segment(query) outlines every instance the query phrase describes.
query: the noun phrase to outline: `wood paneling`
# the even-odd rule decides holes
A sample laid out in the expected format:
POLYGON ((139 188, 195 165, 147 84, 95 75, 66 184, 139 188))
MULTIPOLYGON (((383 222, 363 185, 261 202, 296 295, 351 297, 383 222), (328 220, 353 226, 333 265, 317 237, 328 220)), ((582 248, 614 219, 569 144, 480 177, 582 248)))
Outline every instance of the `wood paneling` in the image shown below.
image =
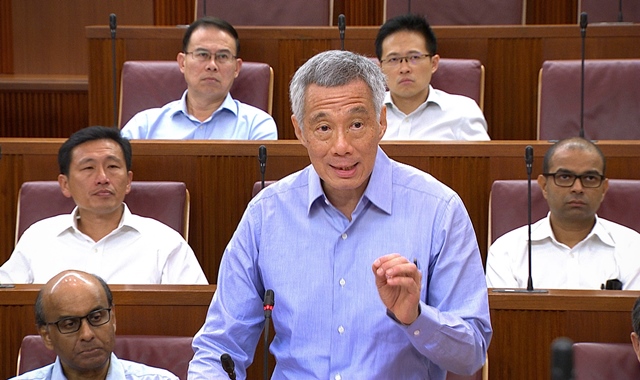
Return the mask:
MULTIPOLYGON (((296 141, 181 141, 133 140, 133 180, 172 180, 185 182, 191 194, 190 243, 211 283, 216 282, 220 258, 250 199, 253 184, 260 176, 256 157, 259 145, 266 145, 269 156, 265 179, 279 179, 309 164, 309 159, 303 146, 296 141)), ((498 179, 526 179, 526 174, 523 159, 525 145, 532 145, 535 151, 534 176, 541 171, 542 158, 550 143, 537 141, 494 141, 482 142, 424 143, 420 142, 382 143, 383 149, 393 158, 428 172, 456 191, 464 201, 475 229, 483 260, 486 256, 488 229, 488 203, 491 184, 498 179)), ((18 190, 23 181, 42 180, 53 180, 58 177, 57 152, 63 139, 6 139, 0 139, 2 154, 0 161, 0 224, 5 227, 0 229, 0 263, 4 262, 12 252, 15 230, 15 216, 18 190)), ((640 141, 603 141, 599 143, 608 160, 608 177, 613 178, 627 178, 640 179, 640 172, 627 170, 640 158, 640 141)))
POLYGON ((0 54, 0 74, 7 74, 13 72, 13 39, 12 24, 13 26, 11 1, 0 1, 0 50, 3 54, 0 54))
MULTIPOLYGON (((466 26, 434 28, 439 41, 440 56, 448 58, 471 58, 481 60, 486 70, 485 115, 488 123, 490 136, 495 140, 528 140, 536 138, 538 72, 544 60, 555 59, 580 59, 580 28, 572 26, 466 26)), ((278 126, 280 139, 293 139, 288 92, 288 84, 295 70, 310 57, 321 51, 340 48, 339 34, 336 27, 239 27, 243 60, 267 62, 274 68, 275 80, 273 116, 278 126)), ((111 72, 108 64, 102 63, 110 57, 109 30, 104 27, 89 27, 86 31, 91 53, 91 69, 89 73, 90 124, 112 125, 113 114, 110 105, 111 72)), ((125 59, 175 59, 185 29, 163 27, 161 28, 127 27, 120 30, 118 42, 119 49, 118 68, 125 59)), ((590 27, 586 45, 586 58, 640 58, 640 25, 600 25, 590 27)), ((378 27, 350 27, 346 33, 345 49, 374 57, 374 41, 378 27)))
POLYGON ((171 0, 153 0, 154 16, 154 25, 159 26, 169 26, 190 24, 195 19, 195 0, 185 0, 181 1, 171 0))

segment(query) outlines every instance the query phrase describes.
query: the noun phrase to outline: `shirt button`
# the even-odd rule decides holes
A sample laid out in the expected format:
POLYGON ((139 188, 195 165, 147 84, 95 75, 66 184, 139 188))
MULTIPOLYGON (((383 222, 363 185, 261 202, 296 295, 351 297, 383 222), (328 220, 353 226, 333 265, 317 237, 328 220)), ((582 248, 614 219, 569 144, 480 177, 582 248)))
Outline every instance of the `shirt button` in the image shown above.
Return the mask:
POLYGON ((347 234, 345 233, 344 232, 341 236, 344 241, 347 237, 347 234))
POLYGON ((340 374, 338 374, 333 378, 336 380, 340 380, 342 379, 340 374))
POLYGON ((343 334, 345 329, 344 328, 343 326, 339 326, 338 328, 338 332, 341 334, 343 334))
POLYGON ((340 285, 340 286, 344 287, 344 286, 346 282, 344 279, 340 279, 339 283, 340 285))
POLYGON ((415 330, 413 333, 414 336, 419 336, 420 334, 420 330, 415 330))

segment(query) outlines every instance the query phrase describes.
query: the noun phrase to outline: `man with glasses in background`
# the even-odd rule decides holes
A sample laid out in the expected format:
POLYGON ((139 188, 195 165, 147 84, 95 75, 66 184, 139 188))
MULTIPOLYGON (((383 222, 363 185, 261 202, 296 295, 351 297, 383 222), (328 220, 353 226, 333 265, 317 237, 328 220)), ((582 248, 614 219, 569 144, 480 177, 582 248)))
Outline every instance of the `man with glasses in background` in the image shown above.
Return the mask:
POLYGON ((53 364, 22 374, 14 379, 124 379, 135 380, 140 379, 175 380, 179 378, 167 370, 147 366, 142 364, 120 359, 112 352, 115 344, 116 319, 111 290, 100 277, 80 271, 68 270, 58 274, 45 284, 38 294, 35 307, 36 326, 45 346, 56 353, 57 357, 53 364))
MULTIPOLYGON (((553 289, 599 289, 610 280, 619 280, 625 290, 640 290, 640 234, 632 229, 598 217, 596 213, 608 190, 608 180, 605 176, 606 160, 600 149, 591 141, 578 137, 558 141, 545 154, 542 173, 537 180, 550 209, 549 215, 531 226, 532 259, 531 264, 535 287, 553 289)), ((497 288, 526 288, 528 279, 528 226, 524 225, 498 238, 490 247, 486 265, 487 286, 497 288)))
POLYGON ((121 134, 128 139, 209 139, 274 140, 278 138, 276 123, 269 114, 257 108, 233 99, 229 92, 234 80, 239 74, 243 62, 239 55, 240 45, 237 32, 228 22, 214 17, 204 17, 197 20, 188 27, 183 38, 183 51, 178 53, 177 60, 178 64, 187 84, 187 88, 181 99, 171 102, 160 108, 153 108, 137 113, 123 128, 121 134))
POLYGON ((489 140, 486 121, 482 112, 474 100, 465 96, 449 94, 441 90, 434 89, 430 84, 432 75, 437 71, 440 58, 437 52, 436 37, 425 17, 413 14, 407 14, 390 19, 380 28, 375 41, 376 54, 382 70, 386 77, 388 90, 385 99, 388 127, 383 139, 388 140, 489 140))

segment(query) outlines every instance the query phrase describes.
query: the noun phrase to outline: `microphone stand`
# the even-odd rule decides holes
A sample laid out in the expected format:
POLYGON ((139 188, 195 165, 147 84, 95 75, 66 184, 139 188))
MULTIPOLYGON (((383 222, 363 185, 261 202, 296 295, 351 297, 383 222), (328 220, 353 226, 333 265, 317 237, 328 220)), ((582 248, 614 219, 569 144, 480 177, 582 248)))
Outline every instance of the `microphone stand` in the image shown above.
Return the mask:
POLYGON ((619 7, 618 18, 618 22, 623 22, 623 15, 622 4, 622 0, 619 0, 619 7))
POLYGON ((344 50, 344 45, 345 33, 346 23, 345 16, 344 14, 340 14, 338 18, 339 33, 340 37, 341 45, 341 50, 345 51, 344 50))
POLYGON ((264 370, 264 380, 268 380, 268 370, 269 334, 269 329, 270 319, 272 312, 274 304, 274 294, 273 290, 269 289, 265 292, 264 307, 265 324, 264 335, 264 362, 263 366, 264 370))
POLYGON ((113 12, 110 15, 110 30, 111 34, 112 56, 112 76, 113 80, 112 84, 113 92, 113 123, 115 128, 118 128, 118 119, 117 115, 118 111, 117 100, 117 89, 116 66, 116 46, 115 42, 116 32, 116 16, 113 12))
POLYGON ((526 146, 525 151, 526 168, 527 172, 528 188, 528 231, 528 269, 529 271, 528 276, 527 291, 533 291, 532 270, 532 257, 531 234, 531 225, 532 221, 531 215, 532 211, 531 198, 531 177, 533 158, 533 150, 532 146, 526 146))
POLYGON ((265 173, 266 169, 267 153, 266 146, 260 144, 259 149, 259 164, 261 176, 261 189, 264 189, 265 185, 265 173))
POLYGON ((580 15, 581 43, 582 43, 581 48, 581 99, 580 122, 580 128, 579 137, 584 138, 584 95, 585 91, 584 86, 585 59, 585 42, 587 22, 587 13, 583 11, 580 15))

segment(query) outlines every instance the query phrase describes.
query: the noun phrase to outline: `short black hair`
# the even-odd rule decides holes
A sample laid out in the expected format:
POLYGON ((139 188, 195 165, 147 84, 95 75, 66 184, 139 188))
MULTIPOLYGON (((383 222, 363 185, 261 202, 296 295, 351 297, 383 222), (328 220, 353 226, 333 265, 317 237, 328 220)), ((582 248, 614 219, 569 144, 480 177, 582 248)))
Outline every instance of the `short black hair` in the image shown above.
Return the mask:
POLYGON ((58 154, 58 161, 60 174, 68 175, 71 162, 73 149, 79 145, 90 141, 106 139, 113 140, 121 147, 125 160, 127 171, 131 170, 132 160, 132 150, 129 140, 121 136, 120 132, 117 128, 100 126, 91 126, 80 130, 72 134, 69 139, 64 142, 60 148, 58 154))
POLYGON ((191 23, 184 34, 182 44, 182 51, 186 53, 190 42, 190 39, 194 31, 200 28, 205 28, 212 27, 226 32, 232 36, 235 40, 236 46, 235 56, 239 56, 240 52, 240 41, 237 32, 233 26, 225 20, 218 18, 209 16, 205 16, 191 23))
POLYGON ((602 163, 602 176, 606 175, 606 158, 598 146, 591 141, 580 137, 574 137, 570 138, 567 138, 556 142, 549 148, 545 154, 543 162, 543 173, 548 173, 550 169, 553 156, 558 149, 562 147, 568 147, 571 149, 578 149, 595 152, 600 156, 602 163))
POLYGON ((400 31, 406 31, 415 32, 420 34, 425 38, 427 52, 432 55, 437 54, 437 44, 436 37, 428 22, 424 16, 413 14, 405 14, 387 20, 379 29, 375 42, 375 46, 377 58, 380 60, 382 59, 382 45, 385 39, 390 35, 400 31))
MULTIPOLYGON (((44 312, 43 297, 44 296, 43 292, 44 286, 38 293, 35 305, 35 318, 37 327, 43 327, 47 325, 46 317, 44 312)), ((113 307, 113 298, 112 293, 108 285, 101 277, 94 274, 89 274, 97 280, 101 285, 105 293, 107 299, 108 307, 113 307)))

